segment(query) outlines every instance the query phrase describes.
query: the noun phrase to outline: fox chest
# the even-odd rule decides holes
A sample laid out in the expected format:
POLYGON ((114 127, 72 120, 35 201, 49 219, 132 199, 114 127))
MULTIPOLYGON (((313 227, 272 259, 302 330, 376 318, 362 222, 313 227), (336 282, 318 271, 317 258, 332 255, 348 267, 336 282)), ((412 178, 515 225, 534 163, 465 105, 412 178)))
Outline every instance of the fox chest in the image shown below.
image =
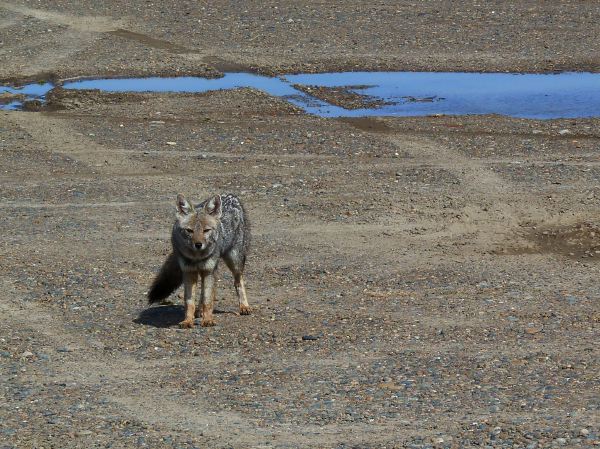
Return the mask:
POLYGON ((219 257, 211 257, 200 261, 186 260, 182 265, 182 270, 186 272, 213 272, 217 267, 219 261, 219 257))

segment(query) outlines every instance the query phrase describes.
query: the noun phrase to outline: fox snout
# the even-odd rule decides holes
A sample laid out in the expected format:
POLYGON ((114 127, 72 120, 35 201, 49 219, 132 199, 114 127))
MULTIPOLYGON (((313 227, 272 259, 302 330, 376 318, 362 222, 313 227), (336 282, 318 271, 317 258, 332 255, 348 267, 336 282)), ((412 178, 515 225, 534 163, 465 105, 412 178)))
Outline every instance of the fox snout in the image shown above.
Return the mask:
POLYGON ((202 242, 198 242, 194 243, 195 248, 199 250, 204 249, 202 248, 206 245, 202 242))

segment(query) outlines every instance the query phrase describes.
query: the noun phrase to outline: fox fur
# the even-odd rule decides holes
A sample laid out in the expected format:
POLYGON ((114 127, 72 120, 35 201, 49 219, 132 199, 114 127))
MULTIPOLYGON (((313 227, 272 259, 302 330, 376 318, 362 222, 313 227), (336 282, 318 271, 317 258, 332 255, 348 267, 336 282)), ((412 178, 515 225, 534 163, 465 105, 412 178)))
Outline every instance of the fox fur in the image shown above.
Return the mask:
POLYGON ((148 293, 149 303, 161 302, 177 289, 180 285, 184 284, 185 319, 180 323, 180 327, 193 328, 194 318, 201 317, 201 326, 214 326, 213 310, 215 297, 215 275, 220 259, 224 260, 233 275, 241 315, 250 314, 251 310, 247 300, 243 275, 250 242, 250 226, 246 212, 239 198, 233 195, 216 195, 195 206, 191 205, 182 194, 178 194, 176 202, 176 218, 172 231, 171 239, 173 251, 167 258, 152 284, 148 293), (200 278, 200 300, 197 307, 195 300, 197 283, 200 278))

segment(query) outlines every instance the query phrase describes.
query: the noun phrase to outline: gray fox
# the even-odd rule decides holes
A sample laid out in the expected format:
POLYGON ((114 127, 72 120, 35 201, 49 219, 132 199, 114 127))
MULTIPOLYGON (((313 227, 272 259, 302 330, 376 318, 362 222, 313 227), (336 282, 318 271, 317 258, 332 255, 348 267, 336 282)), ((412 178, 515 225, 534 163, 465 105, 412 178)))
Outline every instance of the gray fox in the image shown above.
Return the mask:
POLYGON ((240 314, 248 315, 251 311, 246 294, 243 274, 250 241, 250 227, 247 215, 241 201, 234 195, 216 195, 193 207, 182 195, 178 193, 176 203, 176 218, 171 237, 173 251, 167 258, 152 284, 148 294, 149 304, 159 302, 166 298, 183 283, 184 287, 185 317, 179 326, 190 329, 194 324, 194 318, 198 318, 201 311, 201 326, 214 326, 213 309, 215 297, 215 273, 221 257, 233 274, 236 293, 239 301, 240 314), (195 299, 198 276, 201 280, 201 290, 200 307, 196 308, 195 299))

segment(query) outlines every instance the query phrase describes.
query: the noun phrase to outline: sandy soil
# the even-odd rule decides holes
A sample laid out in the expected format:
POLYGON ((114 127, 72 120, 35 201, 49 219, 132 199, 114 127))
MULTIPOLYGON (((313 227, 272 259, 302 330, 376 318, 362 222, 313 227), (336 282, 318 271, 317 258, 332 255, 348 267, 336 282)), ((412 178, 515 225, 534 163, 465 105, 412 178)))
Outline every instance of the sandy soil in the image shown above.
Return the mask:
MULTIPOLYGON (((112 95, 93 92, 55 92, 51 110, 39 112, 0 112, 1 193, 0 324, 0 447, 339 448, 597 447, 600 443, 599 406, 599 267, 600 129, 598 120, 531 121, 496 117, 440 117, 393 119, 323 119, 306 115, 285 103, 254 90, 198 95, 112 95), (167 253, 177 191, 200 200, 215 192, 234 192, 244 199, 253 224, 253 247, 246 280, 254 315, 238 317, 230 274, 220 271, 217 327, 183 330, 175 326, 184 313, 176 294, 171 305, 147 309, 144 292, 167 253)), ((0 2, 0 77, 18 79, 112 74, 205 73, 248 67, 265 72, 351 68, 578 70, 598 68, 598 11, 593 2, 462 3, 301 3, 183 3, 73 4, 42 2, 0 2)))

